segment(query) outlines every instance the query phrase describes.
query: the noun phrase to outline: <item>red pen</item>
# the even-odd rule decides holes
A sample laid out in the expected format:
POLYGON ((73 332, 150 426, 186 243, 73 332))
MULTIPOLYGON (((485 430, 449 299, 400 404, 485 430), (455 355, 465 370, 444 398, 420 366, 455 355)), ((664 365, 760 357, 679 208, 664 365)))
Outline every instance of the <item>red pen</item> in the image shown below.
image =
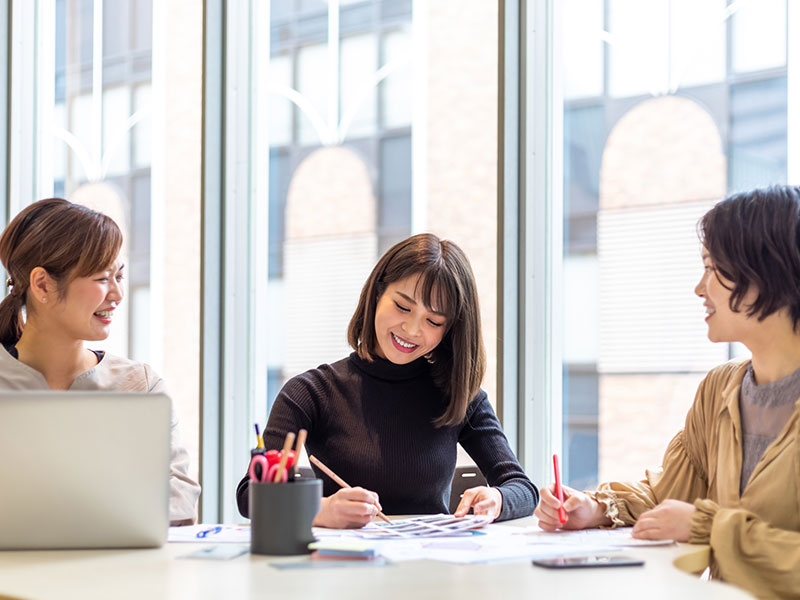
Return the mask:
POLYGON ((553 454, 553 459, 555 478, 555 491, 560 503, 558 511, 560 524, 564 524, 567 520, 567 515, 564 507, 563 492, 560 479, 558 458, 557 454, 553 454))

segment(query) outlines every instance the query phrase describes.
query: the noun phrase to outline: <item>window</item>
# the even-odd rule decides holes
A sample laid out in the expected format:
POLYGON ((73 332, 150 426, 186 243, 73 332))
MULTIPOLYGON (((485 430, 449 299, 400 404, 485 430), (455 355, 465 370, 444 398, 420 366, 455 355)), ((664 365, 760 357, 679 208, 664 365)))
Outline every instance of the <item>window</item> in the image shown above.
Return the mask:
MULTIPOLYGON (((564 231, 563 282, 563 440, 565 481, 577 487, 591 487, 603 479, 639 479, 645 467, 658 464, 669 440, 680 429, 698 383, 710 368, 741 352, 741 348, 708 342, 700 303, 693 291, 701 270, 696 223, 708 209, 730 192, 787 181, 787 117, 792 105, 787 96, 786 59, 786 2, 671 1, 645 5, 625 0, 606 0, 603 4, 609 30, 590 31, 567 11, 562 21, 564 44, 577 36, 606 40, 608 50, 600 70, 608 73, 609 90, 597 94, 597 86, 580 94, 565 87, 563 113, 564 167, 563 197, 564 231)), ((564 81, 570 83, 583 78, 588 66, 578 53, 566 53, 564 81)), ((600 19, 595 15, 590 27, 600 27, 600 19)))
POLYGON ((38 10, 21 10, 14 37, 23 40, 22 56, 31 62, 30 72, 18 70, 12 83, 17 103, 35 109, 35 118, 18 118, 19 137, 11 137, 12 152, 19 157, 20 168, 9 172, 14 188, 23 191, 15 200, 21 206, 54 194, 102 211, 114 218, 124 233, 123 259, 127 266, 125 297, 108 340, 90 346, 150 363, 165 380, 181 424, 182 441, 191 454, 192 473, 197 476, 199 463, 199 244, 201 126, 202 8, 141 0, 53 0, 38 10), (45 33, 34 36, 26 33, 37 30, 45 33))

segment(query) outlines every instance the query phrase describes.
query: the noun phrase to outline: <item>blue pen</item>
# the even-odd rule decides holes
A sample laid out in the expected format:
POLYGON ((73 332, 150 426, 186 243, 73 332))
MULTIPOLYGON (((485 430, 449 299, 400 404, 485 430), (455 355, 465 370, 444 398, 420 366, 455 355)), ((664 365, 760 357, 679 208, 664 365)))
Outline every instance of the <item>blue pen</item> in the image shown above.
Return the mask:
POLYGON ((216 527, 209 528, 201 531, 196 534, 196 538, 205 538, 210 535, 214 535, 219 533, 223 530, 221 526, 214 526, 216 527))

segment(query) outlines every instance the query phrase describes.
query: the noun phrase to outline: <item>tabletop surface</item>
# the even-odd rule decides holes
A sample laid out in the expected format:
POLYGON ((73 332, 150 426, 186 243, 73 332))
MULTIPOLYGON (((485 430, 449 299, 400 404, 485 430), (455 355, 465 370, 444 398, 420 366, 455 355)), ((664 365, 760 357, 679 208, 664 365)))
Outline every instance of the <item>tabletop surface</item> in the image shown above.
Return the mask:
MULTIPOLYGON (((282 558, 245 554, 229 560, 208 560, 185 558, 187 554, 213 544, 170 543, 159 549, 36 551, 0 551, 0 598, 50 599, 79 598, 86 600, 116 598, 180 599, 233 598, 240 600, 264 598, 301 598, 305 600, 339 598, 372 600, 376 597, 420 600, 424 598, 553 598, 594 597, 613 593, 615 598, 704 598, 751 598, 745 592, 726 584, 701 580, 678 569, 672 563, 677 557, 706 552, 706 547, 685 545, 627 548, 620 553, 644 559, 643 567, 628 567, 552 570, 533 566, 529 560, 464 565, 430 561, 412 561, 380 566, 343 567, 322 569, 278 569, 271 565, 278 562, 298 561, 297 557, 282 558)), ((510 522, 510 526, 532 524, 529 519, 510 522)))

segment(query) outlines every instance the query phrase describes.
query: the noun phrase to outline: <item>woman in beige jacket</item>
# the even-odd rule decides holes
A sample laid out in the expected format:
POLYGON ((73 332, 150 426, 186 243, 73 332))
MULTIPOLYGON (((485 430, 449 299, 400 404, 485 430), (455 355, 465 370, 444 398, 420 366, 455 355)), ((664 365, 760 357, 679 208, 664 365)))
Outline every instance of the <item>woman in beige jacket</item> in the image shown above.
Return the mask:
POLYGON ((704 273, 694 291, 704 302, 709 339, 714 342, 742 342, 750 351, 753 359, 728 362, 712 370, 700 385, 682 431, 669 443, 660 469, 646 472, 646 478, 639 482, 602 484, 595 492, 584 493, 564 487, 565 525, 558 521, 559 502, 551 486, 542 490, 541 502, 535 513, 543 530, 574 529, 603 526, 634 525, 633 536, 644 539, 672 539, 712 546, 712 574, 763 597, 800 597, 800 365, 800 187, 775 187, 728 197, 706 214, 700 224, 704 273))

